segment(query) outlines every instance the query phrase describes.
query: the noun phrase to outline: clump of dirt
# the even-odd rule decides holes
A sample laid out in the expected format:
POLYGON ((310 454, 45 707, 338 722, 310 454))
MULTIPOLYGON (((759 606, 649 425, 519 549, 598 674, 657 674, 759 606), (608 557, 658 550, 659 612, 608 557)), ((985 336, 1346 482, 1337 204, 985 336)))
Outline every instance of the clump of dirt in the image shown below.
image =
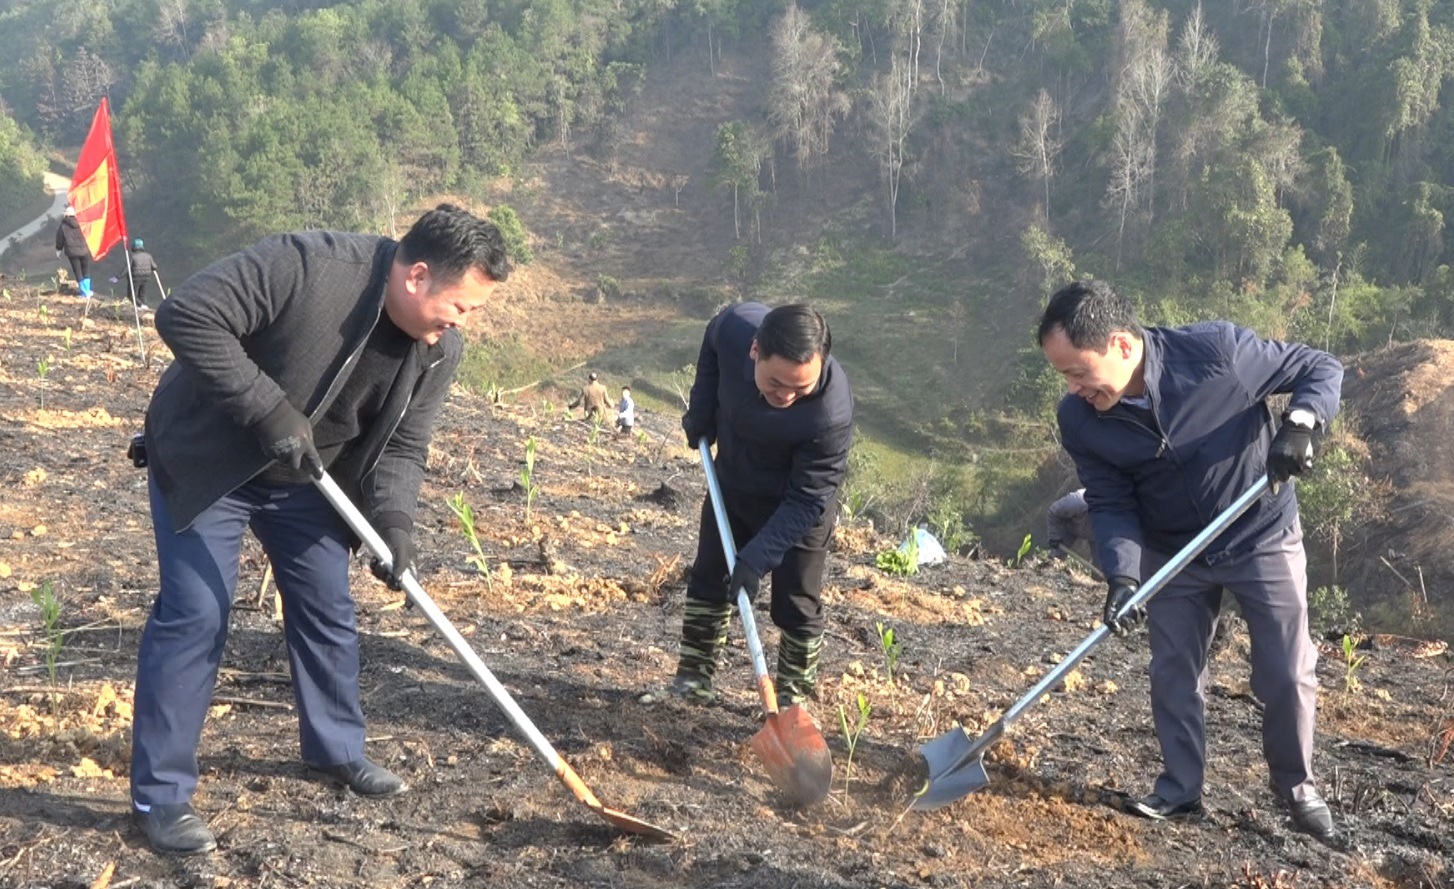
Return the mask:
MULTIPOLYGON (((824 585, 828 627, 818 699, 807 704, 831 748, 836 770, 827 801, 795 808, 766 776, 748 744, 762 719, 739 627, 717 675, 718 706, 641 705, 639 695, 671 677, 703 489, 696 455, 677 442, 674 417, 644 416, 649 438, 603 436, 537 401, 487 401, 455 391, 435 436, 416 529, 423 585, 543 733, 605 804, 673 831, 678 842, 654 846, 614 830, 563 787, 421 615, 355 565, 370 756, 404 775, 412 790, 384 801, 360 800, 300 764, 287 657, 259 549, 246 549, 222 673, 199 754, 203 781, 194 803, 220 839, 217 853, 181 862, 152 855, 128 818, 129 702, 140 630, 155 593, 156 572, 143 475, 122 456, 167 356, 152 331, 144 332, 150 361, 101 348, 135 334, 102 305, 84 326, 78 299, 23 293, 0 305, 0 485, 0 659, 7 676, 0 698, 0 886, 401 886, 656 887, 1251 886, 1425 889, 1446 885, 1454 840, 1450 656, 1404 644, 1373 645, 1354 669, 1335 646, 1323 645, 1317 767, 1347 846, 1335 852, 1296 832, 1268 789, 1259 743, 1260 705, 1247 687, 1246 629, 1234 624, 1213 660, 1208 681, 1208 821, 1156 824, 1125 814, 1124 798, 1147 792, 1160 762, 1147 705, 1145 640, 1110 640, 1019 719, 986 758, 990 785, 938 811, 907 810, 926 773, 919 746, 959 725, 976 737, 1094 628, 1103 588, 1072 567, 1031 556, 1017 567, 958 556, 906 579, 876 570, 873 556, 895 542, 851 522, 836 535, 824 585), (527 438, 536 442, 535 497, 515 487, 527 438), (475 510, 478 553, 447 503, 459 496, 475 510), (33 597, 48 582, 60 607, 49 626, 33 597), (46 355, 54 362, 43 388, 32 369, 46 355)), ((765 609, 759 622, 770 658, 777 634, 765 609)))

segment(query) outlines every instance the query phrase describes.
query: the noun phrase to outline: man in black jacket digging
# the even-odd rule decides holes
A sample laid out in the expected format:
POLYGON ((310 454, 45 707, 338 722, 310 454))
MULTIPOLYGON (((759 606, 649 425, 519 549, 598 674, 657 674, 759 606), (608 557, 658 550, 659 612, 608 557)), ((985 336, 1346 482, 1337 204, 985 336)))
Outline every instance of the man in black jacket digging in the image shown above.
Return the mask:
POLYGON ((707 327, 683 424, 690 446, 704 439, 717 445, 715 464, 734 538, 741 547, 730 579, 710 500, 703 501, 696 559, 688 580, 678 669, 671 685, 642 699, 648 703, 671 696, 709 703, 713 698, 712 681, 727 634, 737 588, 754 598, 766 574, 772 577, 771 618, 781 631, 777 671, 778 704, 784 708, 814 695, 824 626, 820 594, 828 541, 836 521, 839 487, 845 475, 852 431, 853 403, 847 375, 831 354, 831 332, 821 314, 804 304, 773 308, 746 302, 725 309, 707 327))
POLYGON ((314 467, 328 468, 371 521, 391 549, 392 587, 413 561, 412 524, 431 434, 464 349, 459 328, 509 274, 505 248, 497 227, 449 204, 423 215, 399 243, 383 237, 313 231, 276 236, 210 266, 184 282, 156 313, 156 327, 175 355, 148 407, 145 433, 150 499, 160 570, 160 590, 141 637, 136 683, 131 789, 135 812, 151 845, 160 852, 191 853, 214 849, 215 838, 190 805, 198 780, 197 749, 225 641, 243 534, 250 527, 270 557, 280 589, 304 762, 365 796, 381 796, 404 789, 399 777, 366 759, 359 685, 359 649, 348 579, 351 532, 311 482, 314 467))

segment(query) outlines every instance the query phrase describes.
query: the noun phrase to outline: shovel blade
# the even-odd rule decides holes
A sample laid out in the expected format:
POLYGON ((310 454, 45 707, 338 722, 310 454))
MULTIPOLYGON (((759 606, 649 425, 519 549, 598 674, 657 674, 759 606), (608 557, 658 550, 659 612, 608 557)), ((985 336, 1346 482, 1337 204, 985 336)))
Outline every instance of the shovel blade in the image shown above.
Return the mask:
POLYGON ((805 709, 796 704, 776 714, 769 714, 764 725, 751 739, 751 748, 763 764, 771 779, 797 806, 815 805, 826 798, 831 787, 832 773, 831 754, 821 733, 805 709))
POLYGON ((918 811, 927 811, 939 808, 988 786, 990 781, 983 763, 983 755, 973 756, 975 743, 962 728, 955 728, 923 745, 918 752, 926 760, 928 776, 924 785, 911 802, 911 808, 918 811))
POLYGON ((596 810, 601 817, 614 826, 622 831, 636 835, 655 842, 672 842, 677 838, 668 831, 662 828, 618 810, 602 806, 596 810))

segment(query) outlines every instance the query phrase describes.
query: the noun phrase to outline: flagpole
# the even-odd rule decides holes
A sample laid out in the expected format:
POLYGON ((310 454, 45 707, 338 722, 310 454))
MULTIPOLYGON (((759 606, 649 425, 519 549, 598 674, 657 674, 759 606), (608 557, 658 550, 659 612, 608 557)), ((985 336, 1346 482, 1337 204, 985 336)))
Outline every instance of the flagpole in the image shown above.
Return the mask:
POLYGON ((144 370, 150 365, 146 354, 140 322, 140 309, 138 305, 137 295, 132 271, 131 254, 129 243, 124 241, 123 246, 125 257, 128 288, 129 297, 134 311, 135 328, 138 342, 141 363, 144 370))

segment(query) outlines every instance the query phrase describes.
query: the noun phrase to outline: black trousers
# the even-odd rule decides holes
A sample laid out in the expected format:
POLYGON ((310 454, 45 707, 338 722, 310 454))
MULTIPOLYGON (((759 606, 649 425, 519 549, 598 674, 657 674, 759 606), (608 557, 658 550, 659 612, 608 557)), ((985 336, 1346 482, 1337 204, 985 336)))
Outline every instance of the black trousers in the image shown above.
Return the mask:
MULTIPOLYGON (((781 564, 772 571, 770 614, 773 622, 779 629, 801 636, 820 636, 825 627, 821 597, 822 579, 827 556, 827 545, 836 524, 838 505, 835 497, 819 520, 785 556, 781 564)), ((687 598, 710 603, 729 603, 731 594, 727 582, 729 573, 710 499, 706 498, 702 507, 697 555, 688 580, 687 598)), ((728 505, 726 509, 734 540, 740 549, 753 537, 771 514, 761 517, 745 517, 728 505)))
POLYGON ((73 277, 78 284, 83 279, 89 277, 89 270, 90 258, 87 256, 77 256, 66 254, 72 271, 73 277))

